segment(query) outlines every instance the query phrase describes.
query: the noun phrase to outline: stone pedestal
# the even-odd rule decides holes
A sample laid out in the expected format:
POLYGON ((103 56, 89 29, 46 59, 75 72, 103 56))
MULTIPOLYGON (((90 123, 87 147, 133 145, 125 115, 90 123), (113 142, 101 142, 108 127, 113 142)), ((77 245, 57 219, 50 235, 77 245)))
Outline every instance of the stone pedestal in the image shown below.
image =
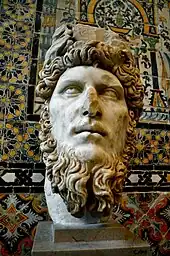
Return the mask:
POLYGON ((98 256, 118 256, 119 254, 122 256, 151 256, 149 245, 145 242, 141 240, 134 237, 133 234, 126 230, 125 228, 118 224, 109 225, 93 224, 70 227, 67 227, 59 225, 53 225, 52 222, 39 222, 36 234, 32 251, 32 256, 98 256))

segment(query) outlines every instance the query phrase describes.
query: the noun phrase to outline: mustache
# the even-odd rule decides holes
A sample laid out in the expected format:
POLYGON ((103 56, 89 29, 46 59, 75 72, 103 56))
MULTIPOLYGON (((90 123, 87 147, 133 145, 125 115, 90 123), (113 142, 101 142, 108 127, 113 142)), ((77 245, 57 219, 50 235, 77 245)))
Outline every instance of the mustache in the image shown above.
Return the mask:
POLYGON ((104 127, 100 122, 94 121, 96 122, 89 123, 91 124, 87 123, 84 123, 80 124, 73 128, 73 133, 78 134, 82 132, 86 132, 97 133, 103 136, 107 136, 108 134, 108 133, 104 127))

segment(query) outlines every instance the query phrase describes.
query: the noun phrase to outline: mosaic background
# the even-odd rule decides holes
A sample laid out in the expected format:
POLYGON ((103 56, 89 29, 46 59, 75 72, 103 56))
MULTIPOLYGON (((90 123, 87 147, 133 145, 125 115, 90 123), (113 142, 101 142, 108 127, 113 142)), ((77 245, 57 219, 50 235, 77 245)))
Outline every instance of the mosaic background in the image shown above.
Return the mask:
POLYGON ((127 39, 134 53, 145 89, 144 110, 137 131, 137 151, 131 162, 131 171, 126 179, 123 197, 121 204, 113 209, 113 218, 129 229, 136 235, 149 242, 154 256, 170 255, 170 1, 166 0, 70 0, 0 0, 0 7, 0 194, 0 256, 30 256, 37 223, 49 219, 43 189, 45 168, 42 162, 39 147, 38 134, 39 126, 38 122, 42 101, 33 93, 38 79, 38 73, 42 66, 45 54, 51 42, 51 37, 55 29, 56 24, 77 21, 81 23, 104 28, 118 33, 127 39))

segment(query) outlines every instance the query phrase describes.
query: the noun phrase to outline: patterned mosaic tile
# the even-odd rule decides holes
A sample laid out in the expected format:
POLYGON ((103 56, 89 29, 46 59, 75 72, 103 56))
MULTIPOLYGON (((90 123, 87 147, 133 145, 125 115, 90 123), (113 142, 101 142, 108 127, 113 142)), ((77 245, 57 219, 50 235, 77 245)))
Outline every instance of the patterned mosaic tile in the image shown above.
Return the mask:
POLYGON ((170 255, 170 239, 169 234, 166 240, 165 238, 163 241, 162 241, 160 246, 159 247, 159 255, 157 256, 162 256, 166 255, 166 256, 170 255))
POLYGON ((151 122, 154 123, 165 123, 163 124, 169 123, 169 110, 166 108, 156 108, 148 106, 144 106, 143 111, 141 115, 140 119, 142 122, 151 123, 151 122))
POLYGON ((6 52, 0 53, 0 80, 3 82, 28 84, 29 70, 29 54, 27 53, 23 53, 21 54, 17 52, 13 52, 6 51, 6 52))
POLYGON ((11 123, 6 123, 5 127, 4 140, 3 147, 3 151, 1 160, 4 161, 20 161, 39 162, 40 160, 40 153, 38 135, 39 124, 37 123, 29 123, 25 124, 21 122, 9 122, 11 123))
POLYGON ((137 142, 138 141, 136 146, 137 150, 131 162, 131 164, 170 164, 170 156, 168 153, 170 149, 169 141, 170 137, 169 131, 159 130, 152 130, 140 129, 142 130, 138 130, 137 138, 137 142))
POLYGON ((169 207, 169 201, 165 194, 161 195, 160 196, 160 197, 153 206, 154 207, 151 207, 147 213, 147 216, 157 228, 161 233, 163 237, 167 232, 169 228, 169 213, 168 215, 169 207))
POLYGON ((161 241, 160 245, 159 250, 162 256, 163 255, 169 255, 170 253, 170 230, 168 230, 168 231, 164 237, 165 238, 161 241))
MULTIPOLYGON (((168 231, 167 233, 169 227, 167 221, 158 214, 161 208, 161 212, 165 212, 165 208, 167 210, 166 213, 168 213, 167 204, 166 200, 161 200, 158 193, 137 193, 133 194, 123 194, 123 198, 120 206, 115 207, 113 211, 113 217, 117 222, 122 224, 136 235, 149 242, 151 246, 153 251, 160 252, 159 248, 159 244, 164 237, 168 238, 168 231)), ((165 199, 166 196, 162 193, 162 197, 165 199)), ((158 255, 157 253, 152 255, 158 255)))
POLYGON ((33 243, 33 241, 38 221, 47 220, 48 218, 47 209, 44 196, 43 194, 15 194, 17 195, 12 194, 6 195, 8 194, 0 194, 0 213, 1 211, 0 220, 1 224, 0 231, 1 239, 0 254, 3 256, 7 256, 30 255, 33 243))
MULTIPOLYGON (((169 165, 158 165, 154 166, 151 164, 152 165, 132 166, 132 170, 130 170, 128 174, 125 182, 125 186, 124 191, 137 191, 141 192, 148 191, 170 191, 170 170, 169 165)), ((146 199, 142 197, 144 202, 146 199)), ((146 204, 144 203, 144 207, 146 204)))
POLYGON ((55 14, 56 13, 56 9, 57 7, 58 1, 53 0, 51 1, 43 1, 42 12, 45 14, 55 14))
POLYGON ((141 150, 142 147, 144 151, 147 148, 160 148, 166 150, 168 150, 170 146, 170 131, 157 129, 149 129, 151 130, 145 129, 137 129, 137 150, 141 150))
MULTIPOLYGON (((170 75, 170 73, 169 69, 170 63, 169 53, 165 52, 157 51, 156 52, 150 51, 145 52, 147 53, 142 53, 139 57, 139 63, 140 73, 144 76, 153 76, 155 79, 159 77, 168 79, 170 75)), ((153 86, 156 88, 154 89, 159 89, 159 81, 158 81, 154 81, 153 86)))
MULTIPOLYGON (((161 41, 159 37, 147 36, 141 34, 134 36, 128 35, 124 35, 125 39, 129 42, 129 44, 131 47, 132 51, 133 51, 135 56, 139 59, 141 55, 142 56, 145 55, 147 51, 157 51, 161 49, 161 41)), ((142 61, 145 61, 146 57, 142 57, 142 61)))
POLYGON ((137 193, 127 194, 129 202, 131 203, 131 206, 136 206, 143 214, 147 213, 150 208, 155 202, 159 196, 159 193, 154 193, 150 192, 152 193, 137 193))
MULTIPOLYGON (((78 20, 77 16, 76 18, 75 15, 75 9, 69 8, 71 9, 63 9, 65 10, 57 9, 56 12, 56 24, 59 25, 61 23, 65 23, 69 22, 67 23, 71 22, 69 23, 76 21, 74 20, 78 20)), ((78 14, 77 15, 78 17, 78 14)))
POLYGON ((10 103, 8 109, 7 108, 8 112, 10 109, 11 111, 7 113, 6 119, 9 120, 25 120, 26 116, 26 107, 27 99, 26 101, 27 94, 27 90, 26 86, 11 86, 13 85, 9 86, 9 97, 10 103))
POLYGON ((41 157, 39 145, 38 134, 40 127, 41 126, 37 123, 27 123, 26 126, 26 128, 24 136, 24 156, 25 160, 33 162, 39 162, 41 157))
POLYGON ((21 159, 23 143, 24 124, 20 122, 18 123, 6 123, 5 125, 4 140, 3 147, 3 151, 1 160, 4 161, 10 160, 11 161, 21 161, 21 159))
POLYGON ((153 3, 144 1, 124 1, 122 0, 118 2, 116 1, 108 1, 110 0, 102 1, 97 1, 90 0, 92 1, 80 0, 77 10, 78 14, 78 20, 88 23, 92 24, 96 24, 101 27, 107 26, 111 29, 116 32, 123 33, 134 35, 138 35, 142 33, 147 34, 155 34, 156 32, 155 22, 154 15, 154 7, 153 3), (105 22, 102 21, 105 20, 105 22))
MULTIPOLYGON (((153 4, 147 3, 138 4, 138 6, 136 6, 130 1, 126 1, 114 2, 106 1, 105 10, 105 17, 106 21, 105 25, 110 27, 111 29, 116 30, 121 30, 121 32, 127 31, 125 32, 134 35, 138 35, 142 33, 143 32, 147 34, 154 32, 155 34, 154 27, 155 29, 154 18, 154 8, 153 4), (140 8, 143 9, 147 10, 147 15, 143 14, 140 12, 140 8), (150 24, 154 25, 152 26, 148 25, 150 24)), ((97 6, 96 7, 98 10, 97 6)))
POLYGON ((0 103, 1 105, 6 103, 7 97, 7 92, 6 85, 1 83, 0 86, 0 103))
POLYGON ((48 14, 43 14, 41 18, 41 33, 44 34, 48 34, 52 35, 54 33, 56 24, 56 13, 51 14, 50 12, 50 14, 46 13, 48 14))
POLYGON ((0 98, 1 102, 5 109, 4 120, 24 120, 26 115, 26 104, 27 90, 26 86, 22 85, 12 84, 11 85, 7 84, 1 84, 0 87, 0 98))
POLYGON ((138 58, 138 63, 139 61, 138 66, 139 64, 140 73, 144 76, 152 76, 152 63, 150 57, 150 53, 146 48, 144 52, 141 52, 141 53, 138 58))
POLYGON ((7 94, 7 96, 10 102, 16 101, 14 102, 22 103, 20 102, 24 103, 26 102, 27 90, 27 86, 23 85, 13 84, 6 86, 7 94))
POLYGON ((151 106, 155 108, 167 108, 168 106, 168 97, 167 93, 169 85, 169 81, 166 78, 143 75, 142 77, 141 75, 142 82, 144 86, 145 97, 144 98, 144 105, 147 106, 151 106))
POLYGON ((156 3, 159 9, 166 8, 170 7, 169 6, 169 0, 157 0, 157 2, 156 3))
POLYGON ((157 5, 157 10, 156 8, 157 13, 155 14, 157 14, 156 21, 158 25, 162 22, 165 22, 169 28, 170 22, 170 20, 169 9, 167 5, 167 1, 166 0, 164 6, 162 3, 162 6, 159 2, 157 5))
POLYGON ((3 121, 5 119, 6 111, 6 105, 4 104, 0 104, 0 121, 3 121))
POLYGON ((10 20, 0 20, 0 32, 1 36, 0 43, 0 47, 4 49, 11 50, 18 50, 29 51, 31 48, 31 40, 33 27, 32 24, 10 20))
POLYGON ((140 222, 138 224, 133 230, 133 233, 138 236, 142 239, 148 241, 151 246, 155 245, 155 246, 159 244, 159 243, 162 239, 162 235, 160 231, 159 230, 156 225, 154 225, 152 221, 146 216, 144 216, 140 222))
POLYGON ((159 217, 163 218, 167 223, 169 226, 170 222, 170 211, 169 213, 170 207, 170 193, 162 193, 159 198, 159 201, 155 204, 154 208, 155 206, 155 214, 159 217))
POLYGON ((158 28, 160 36, 161 44, 161 51, 164 52, 169 52, 170 50, 170 32, 169 27, 162 22, 159 26, 158 28))
POLYGON ((36 1, 34 0, 30 0, 22 2, 22 1, 15 0, 13 1, 4 1, 3 4, 1 12, 1 16, 5 16, 4 15, 9 18, 14 20, 21 21, 29 22, 33 22, 36 8, 36 1))
POLYGON ((137 153, 135 153, 134 157, 131 162, 131 164, 139 164, 143 165, 148 164, 161 164, 168 165, 170 164, 170 160, 169 149, 168 147, 168 153, 166 150, 158 148, 146 148, 146 151, 140 150, 139 149, 137 153))
POLYGON ((75 6, 79 4, 78 2, 80 1, 70 0, 58 0, 57 3, 57 9, 71 9, 69 8, 75 9, 75 6))
POLYGON ((134 226, 136 226, 139 221, 142 217, 143 213, 133 204, 132 203, 129 199, 128 195, 123 193, 121 203, 119 206, 115 206, 113 209, 113 211, 112 216, 115 221, 121 224, 127 228, 131 230, 134 226))
POLYGON ((13 188, 13 192, 20 187, 26 191, 28 192, 32 191, 32 188, 37 190, 36 192, 38 192, 37 188, 42 188, 43 193, 44 191, 44 183, 45 173, 45 169, 44 165, 41 164, 41 165, 37 167, 36 165, 27 163, 26 165, 22 164, 18 164, 12 163, 14 164, 8 165, 7 164, 8 168, 0 167, 0 190, 2 191, 4 186, 5 187, 11 187, 13 188))

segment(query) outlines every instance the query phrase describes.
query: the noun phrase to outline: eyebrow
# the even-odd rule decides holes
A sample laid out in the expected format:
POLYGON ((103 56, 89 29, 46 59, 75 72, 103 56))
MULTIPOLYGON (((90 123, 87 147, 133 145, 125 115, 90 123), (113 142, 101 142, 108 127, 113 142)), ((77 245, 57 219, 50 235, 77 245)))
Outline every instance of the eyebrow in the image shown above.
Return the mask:
POLYGON ((85 83, 80 80, 76 80, 72 79, 74 80, 68 79, 65 80, 64 78, 63 80, 60 84, 60 87, 65 87, 65 86, 74 84, 77 85, 82 85, 83 87, 84 84, 85 83))
MULTIPOLYGON (((109 75, 105 74, 100 77, 103 79, 107 84, 107 82, 111 82, 113 79, 114 78, 109 75)), ((119 82, 120 82, 116 76, 115 76, 119 82)))
MULTIPOLYGON (((123 92, 124 94, 124 89, 121 83, 120 84, 116 83, 116 84, 112 82, 113 78, 106 74, 104 74, 101 78, 105 81, 102 83, 97 83, 97 82, 96 80, 95 87, 97 89, 99 85, 99 88, 106 87, 114 88, 122 94, 123 92)), ((60 88, 58 87, 59 92, 60 90, 61 89, 66 86, 71 85, 78 85, 83 87, 85 84, 85 82, 79 79, 71 79, 65 78, 67 79, 63 79, 60 85, 60 88)), ((119 79, 118 81, 120 82, 119 79)))

